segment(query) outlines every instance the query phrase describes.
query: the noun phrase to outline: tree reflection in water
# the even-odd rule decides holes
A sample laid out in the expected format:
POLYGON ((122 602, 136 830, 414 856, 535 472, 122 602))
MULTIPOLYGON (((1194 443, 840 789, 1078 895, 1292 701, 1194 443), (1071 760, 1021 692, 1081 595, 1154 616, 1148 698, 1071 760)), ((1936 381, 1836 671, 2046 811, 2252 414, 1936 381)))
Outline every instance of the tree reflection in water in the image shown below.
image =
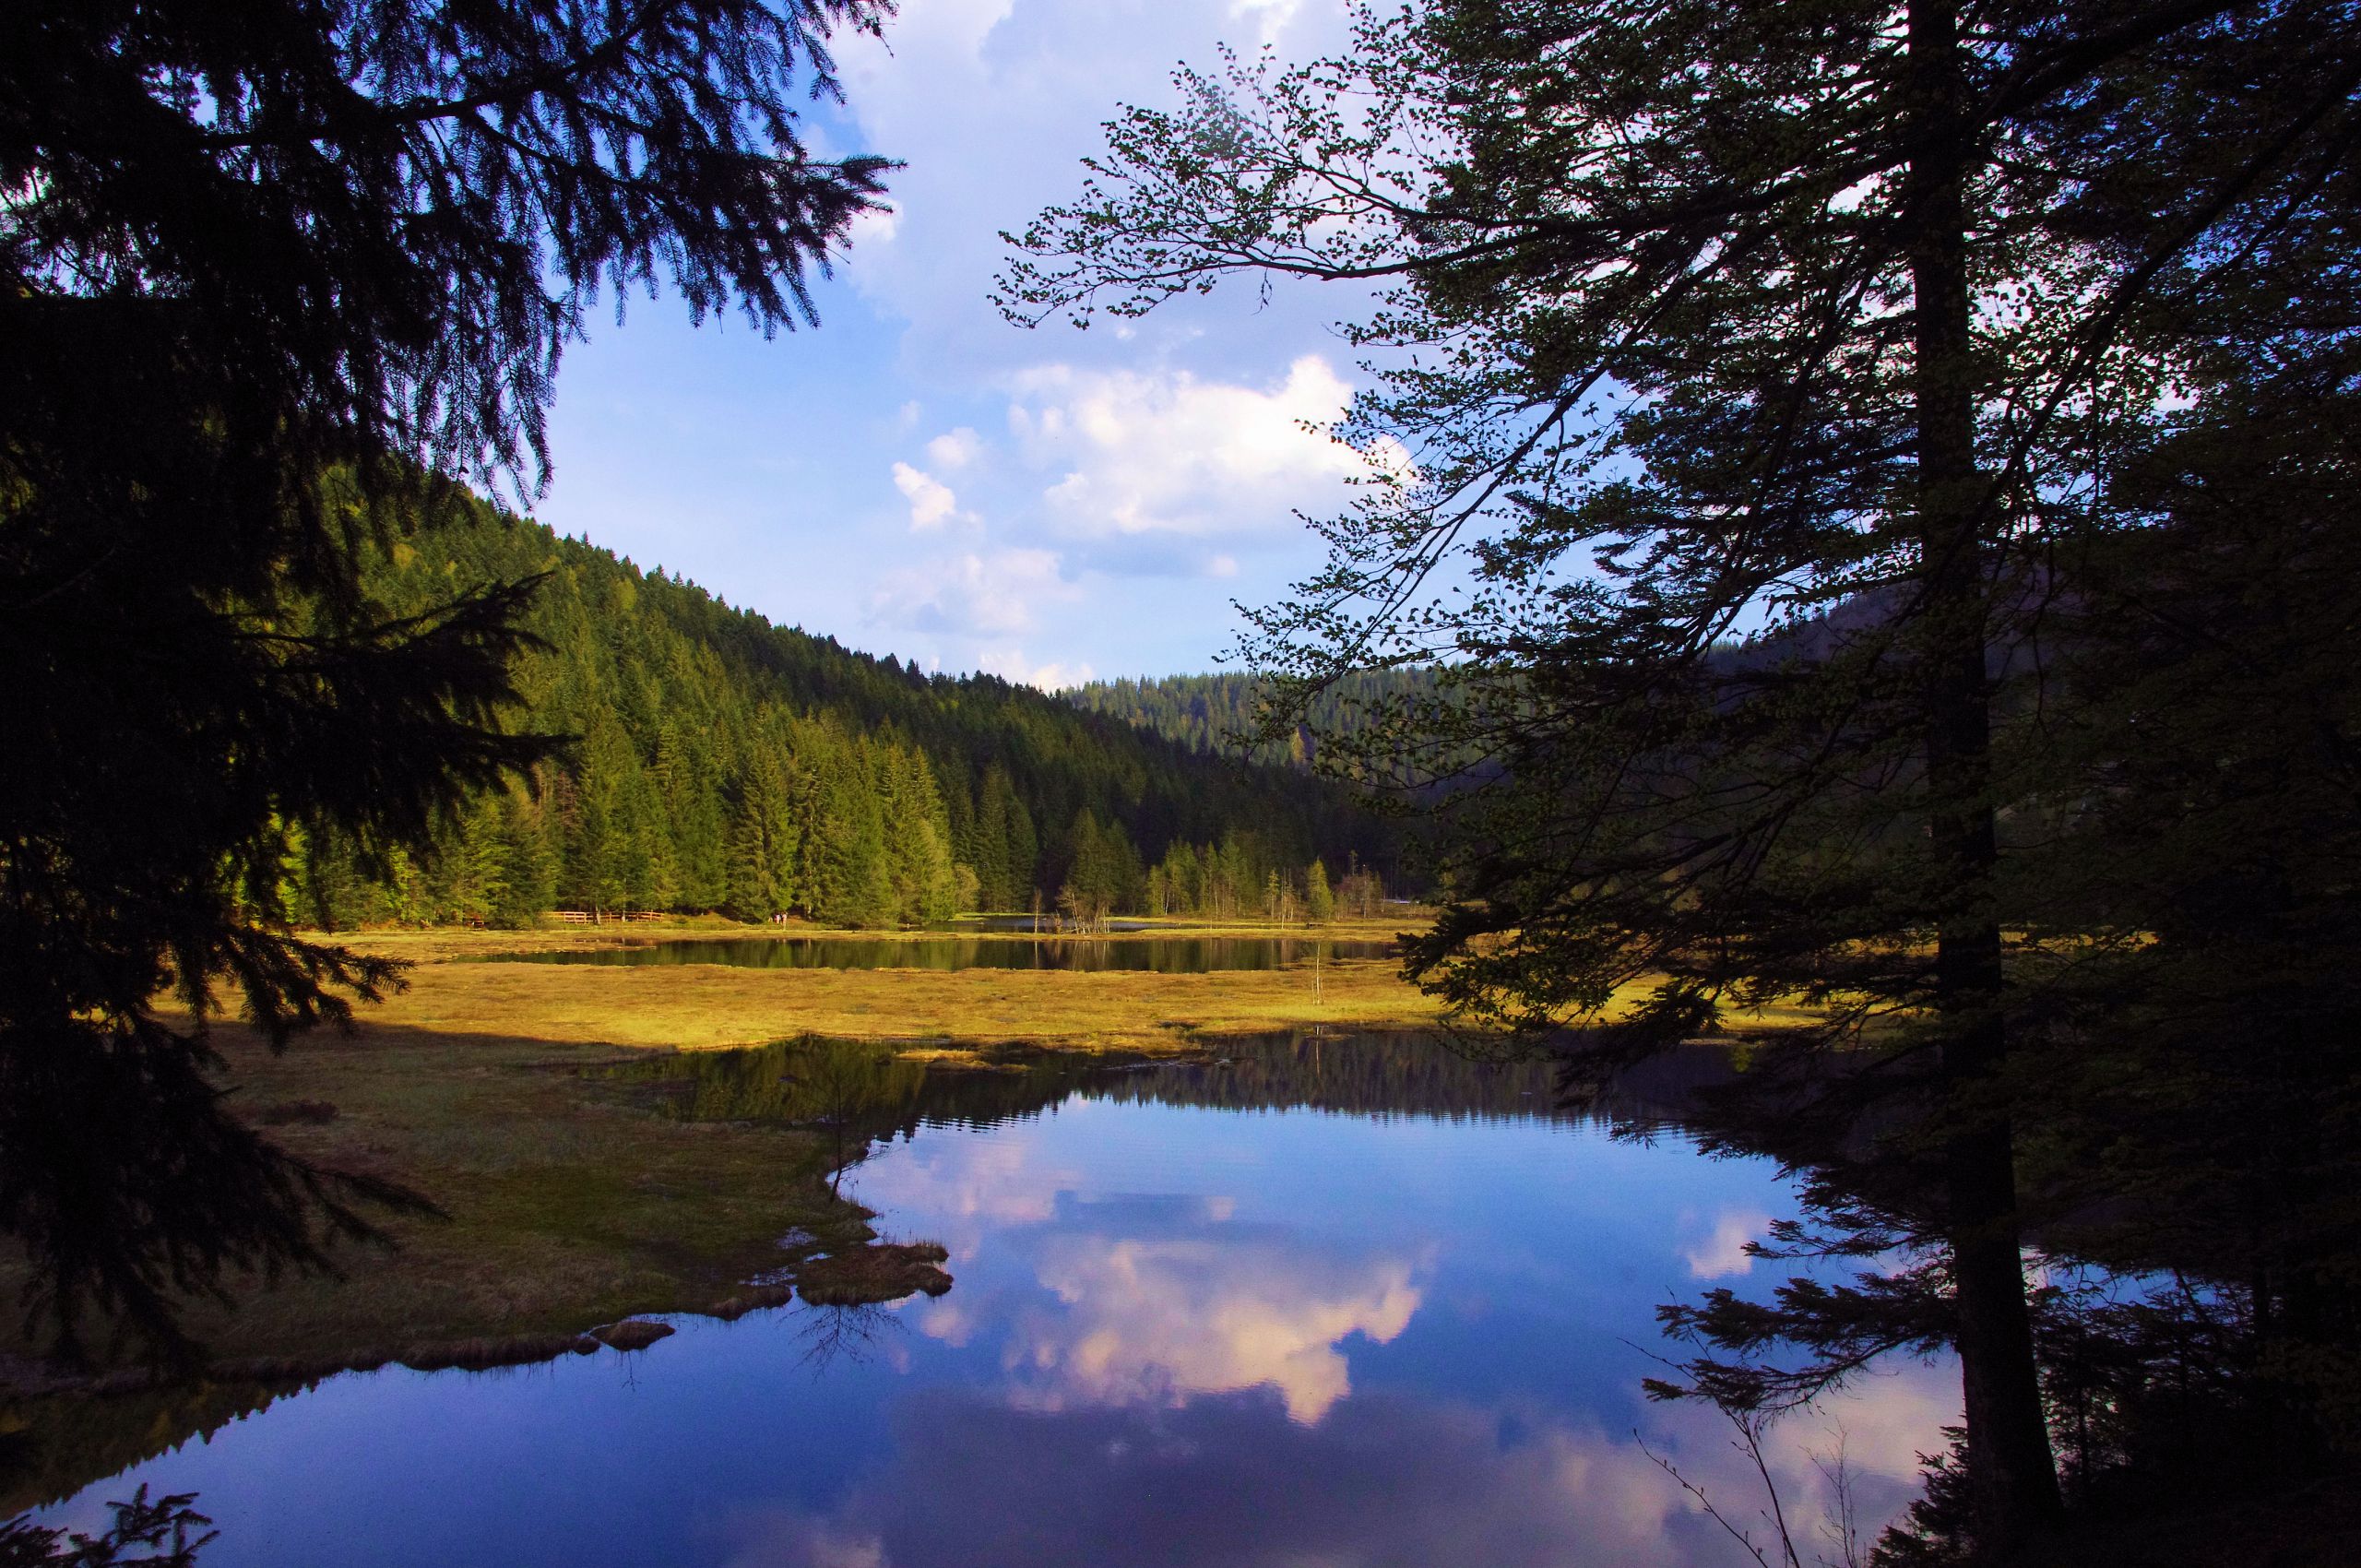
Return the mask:
POLYGON ((195 1493, 170 1494, 150 1500, 144 1483, 130 1499, 108 1503, 113 1517, 108 1528, 99 1536, 34 1523, 28 1515, 0 1525, 0 1568, 193 1568, 199 1550, 219 1537, 208 1517, 194 1510, 195 1493))
MULTIPOLYGON (((1677 1123, 1699 1087, 1731 1077, 1744 1059, 1712 1048, 1659 1060, 1584 1111, 1562 1101, 1550 1052, 1488 1065, 1420 1035, 1207 1039, 1192 1061, 1109 1066, 1011 1050, 993 1071, 932 1071, 917 1092, 881 1050, 794 1040, 759 1051, 643 1059, 603 1087, 653 1112, 821 1124, 817 1111, 859 1109, 850 1140, 925 1125, 911 1146, 852 1165, 860 1202, 957 1245, 972 1274, 957 1295, 902 1311, 795 1308, 747 1331, 686 1324, 658 1376, 628 1390, 572 1361, 523 1398, 470 1379, 358 1379, 313 1404, 305 1432, 349 1431, 348 1462, 290 1455, 283 1416, 99 1488, 52 1518, 95 1529, 99 1499, 150 1490, 203 1493, 227 1519, 229 1480, 284 1539, 338 1540, 359 1500, 319 1484, 346 1472, 372 1490, 397 1472, 421 1494, 526 1458, 517 1484, 572 1488, 564 1518, 520 1523, 496 1492, 386 1526, 412 1560, 677 1562, 713 1529, 717 1498, 746 1561, 960 1565, 992 1560, 1068 1568, 1349 1560, 1393 1568, 1664 1568, 1726 1560, 1717 1530, 1625 1434, 1634 1428, 1726 1508, 1751 1509, 1758 1479, 1706 1408, 1641 1404, 1629 1346, 1647 1340, 1662 1277, 1738 1278, 1728 1255, 1788 1208, 1763 1165, 1708 1177, 1683 1133, 1656 1157, 1601 1136, 1602 1123, 1677 1123), (743 1438, 719 1470, 695 1440, 725 1424, 743 1438), (580 1482, 625 1472, 645 1492, 580 1482), (808 1396, 779 1400, 777 1386, 811 1379, 808 1396)), ((1910 1367, 1837 1405, 1870 1530, 1899 1510, 1955 1401, 1947 1367, 1910 1367)), ((1827 1489, 1800 1427, 1780 1431, 1767 1461, 1796 1516, 1816 1520, 1827 1489)), ((87 1473, 118 1474, 127 1446, 117 1443, 87 1473)))
POLYGON ((811 1369, 815 1378, 839 1360, 853 1366, 865 1365, 880 1357, 890 1336, 907 1332, 905 1324, 883 1303, 802 1306, 794 1336, 802 1351, 799 1362, 811 1369))
POLYGON ((898 1123, 906 1111, 918 1103, 928 1075, 922 1065, 901 1059, 887 1046, 867 1041, 809 1036, 746 1050, 676 1052, 605 1073, 611 1079, 656 1086, 663 1112, 687 1121, 763 1123, 823 1129, 833 1137, 832 1192, 847 1166, 860 1157, 870 1137, 898 1123))

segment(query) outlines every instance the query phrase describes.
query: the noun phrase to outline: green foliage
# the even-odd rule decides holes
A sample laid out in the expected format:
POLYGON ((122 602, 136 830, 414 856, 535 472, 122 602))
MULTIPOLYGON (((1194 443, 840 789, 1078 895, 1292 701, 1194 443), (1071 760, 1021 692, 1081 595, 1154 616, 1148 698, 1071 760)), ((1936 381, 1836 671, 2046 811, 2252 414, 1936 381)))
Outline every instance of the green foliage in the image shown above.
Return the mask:
POLYGON ((1125 109, 1081 196, 1027 229, 1002 287, 1012 317, 1137 314, 1237 271, 1380 283, 1377 307, 1346 329, 1376 368, 1341 431, 1370 461, 1358 506, 1321 525, 1328 566, 1259 617, 1249 647, 1282 719, 1371 667, 1431 666, 1432 689, 1319 737, 1315 764, 1434 811, 1451 904, 1412 967, 1465 1014, 1531 1027, 1583 1023, 1585 1072, 1716 1027, 1733 1008, 1798 995, 1828 1008, 1829 1028, 1778 1052, 1764 1108, 1880 1154, 1833 1212, 1920 1253, 1913 1272, 1833 1290, 1799 1282, 1772 1307, 1724 1297, 1675 1320, 1707 1346, 1692 1386, 1751 1410, 1855 1367, 1889 1306, 1935 1309, 1962 1359, 1966 1420, 1960 1482, 1975 1550, 2000 1558, 2047 1529, 2059 1503, 2022 1253, 2033 1221, 2112 1203, 2254 1292, 2254 1328, 2293 1363, 2354 1365, 2361 1319, 2327 1304, 2355 1268, 2355 1073, 2325 1043, 2356 1028, 2353 763, 2361 719, 2331 665, 2351 638, 2356 578, 2328 522, 2354 506, 2361 95, 2350 0, 2189 6, 1434 1, 1363 14, 1346 55, 1285 71, 1264 60, 1178 76, 1178 109, 1125 109), (1792 1373, 1755 1364, 1780 1343, 1805 1352, 1792 1373))
MULTIPOLYGON (((765 330, 810 318, 806 277, 880 195, 881 160, 817 160, 800 138, 806 94, 835 91, 825 36, 882 18, 866 0, 681 0, 627 8, 534 0, 489 5, 68 0, 0 11, 0 1224, 34 1253, 30 1308, 68 1348, 91 1306, 175 1349, 174 1299, 217 1286, 226 1270, 323 1267, 322 1234, 366 1229, 344 1199, 392 1190, 314 1170, 247 1133, 217 1101, 202 1026, 224 991, 277 1040, 382 992, 392 968, 290 936, 296 909, 384 895, 400 907, 511 912, 535 891, 535 852, 499 844, 497 793, 551 749, 515 717, 511 661, 530 583, 491 572, 432 583, 397 606, 376 597, 359 559, 469 508, 451 476, 523 480, 543 451, 543 412, 560 350, 609 290, 669 287, 701 315, 736 306, 765 330), (195 1031, 162 1025, 154 1003, 172 990, 199 1019, 195 1031), (430 839, 467 833, 469 853, 423 857, 430 839)), ((585 790, 600 883, 677 883, 685 871, 635 826, 656 811, 627 777, 585 790)))
POLYGON ((1272 700, 1279 695, 1270 683, 1252 674, 1233 672, 1092 682, 1062 694, 1078 707, 1119 718, 1204 753, 1241 757, 1264 766, 1310 767, 1318 754, 1321 736, 1352 732, 1377 725, 1406 700, 1431 694, 1438 684, 1432 671, 1406 670, 1354 670, 1338 675, 1310 698, 1300 713, 1276 711, 1272 700), (1276 738, 1268 732, 1275 725, 1282 732, 1276 738))
POLYGON ((1330 886, 1323 861, 1314 860, 1305 873, 1305 906, 1307 918, 1314 923, 1324 923, 1334 919, 1335 912, 1335 897, 1330 886))
MULTIPOLYGON (((1293 912, 1292 901, 1282 910, 1281 890, 1292 900, 1299 875, 1282 849, 1254 831, 1232 829, 1217 842, 1173 844, 1147 874, 1145 886, 1147 912, 1220 920, 1280 917, 1293 912)), ((1382 894, 1372 894, 1365 908, 1351 909, 1348 913, 1376 915, 1382 894)), ((1324 884, 1323 863, 1315 859, 1305 876, 1317 873, 1324 884)), ((1365 883, 1372 890, 1378 885, 1371 876, 1365 883)))
MULTIPOLYGON (((753 921, 795 911, 834 924, 872 926, 943 919, 963 907, 1020 911, 1072 889, 1092 921, 1145 907, 1138 845, 1232 834, 1258 882, 1270 866, 1322 853, 1382 851, 1383 829, 1322 781, 1196 753, 989 677, 937 681, 729 608, 690 585, 472 502, 445 527, 362 552, 362 577, 370 594, 395 607, 431 603, 472 583, 532 578, 540 584, 522 619, 532 644, 513 665, 524 727, 577 738, 526 783, 481 793, 436 831, 430 848, 368 875, 350 845, 329 831, 310 836, 291 857, 294 906, 326 928, 424 921, 518 923, 547 909, 718 910, 753 921), (1064 824, 1042 843, 1039 823, 1064 824)), ((1241 913, 1252 900, 1191 897, 1177 908, 1241 913)))

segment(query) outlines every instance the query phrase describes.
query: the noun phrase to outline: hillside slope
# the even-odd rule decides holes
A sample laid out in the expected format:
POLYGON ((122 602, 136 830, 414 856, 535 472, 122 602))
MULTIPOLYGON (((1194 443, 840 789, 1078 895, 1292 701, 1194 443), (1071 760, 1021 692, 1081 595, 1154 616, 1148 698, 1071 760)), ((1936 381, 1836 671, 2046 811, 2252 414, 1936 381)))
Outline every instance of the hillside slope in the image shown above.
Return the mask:
POLYGON ((327 925, 425 919, 519 920, 543 909, 723 910, 752 920, 792 910, 832 921, 869 924, 939 917, 959 908, 1019 909, 1076 894, 1098 914, 1146 904, 1150 866, 1187 849, 1222 870, 1221 908, 1252 909, 1275 878, 1299 880, 1311 859, 1387 864, 1385 832, 1333 790, 1294 772, 1245 766, 999 678, 932 676, 733 608, 703 588, 480 504, 461 521, 370 548, 365 577, 373 595, 398 612, 420 613, 478 584, 542 577, 528 623, 543 646, 520 660, 521 728, 576 737, 564 761, 543 768, 533 788, 478 801, 422 864, 398 859, 370 876, 348 844, 312 843, 290 895, 301 912, 327 925))
POLYGON ((1430 692, 1435 681, 1431 671, 1365 671, 1341 679, 1314 698, 1307 724, 1276 742, 1255 741, 1258 681, 1253 675, 1238 672, 1115 679, 1090 683, 1066 691, 1065 699, 1085 712, 1114 718, 1203 754, 1243 758, 1263 766, 1306 767, 1318 733, 1351 732, 1383 703, 1430 692))

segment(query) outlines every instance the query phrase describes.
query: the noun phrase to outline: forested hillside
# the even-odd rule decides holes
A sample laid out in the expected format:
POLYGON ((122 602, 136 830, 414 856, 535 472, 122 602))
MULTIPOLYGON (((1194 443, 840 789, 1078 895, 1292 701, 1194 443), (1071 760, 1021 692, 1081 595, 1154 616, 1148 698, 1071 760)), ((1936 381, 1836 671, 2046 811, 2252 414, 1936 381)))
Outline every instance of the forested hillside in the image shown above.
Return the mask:
POLYGON ((371 592, 401 613, 422 613, 479 584, 540 576, 527 623, 540 646, 520 657, 518 727, 575 737, 564 758, 541 767, 530 787, 480 796, 423 860, 397 855, 371 876, 353 846, 321 833, 309 837, 286 894, 299 914, 330 928, 388 921, 523 921, 544 909, 722 911, 751 920, 793 911, 835 923, 874 924, 937 918, 963 909, 1066 909, 1086 920, 1133 909, 1232 914, 1322 904, 1311 870, 1387 864, 1382 829, 1333 790, 1298 773, 1246 767, 991 676, 936 677, 736 610, 696 586, 477 504, 461 521, 363 547, 371 592))
POLYGON ((1092 682, 1066 692, 1067 699, 1086 711, 1115 717, 1204 754, 1249 757, 1257 764, 1306 767, 1317 735, 1351 731, 1392 701, 1430 690, 1435 677, 1424 670, 1357 671, 1323 690, 1311 705, 1307 721, 1278 742, 1256 742, 1258 680, 1243 671, 1092 682))

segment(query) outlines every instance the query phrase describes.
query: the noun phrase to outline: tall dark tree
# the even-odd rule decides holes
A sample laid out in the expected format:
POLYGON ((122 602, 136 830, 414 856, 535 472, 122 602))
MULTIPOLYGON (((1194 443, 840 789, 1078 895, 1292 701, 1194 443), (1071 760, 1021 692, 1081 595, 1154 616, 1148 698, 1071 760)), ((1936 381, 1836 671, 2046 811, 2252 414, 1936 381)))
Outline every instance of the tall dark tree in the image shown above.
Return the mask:
POLYGON ((2075 544, 2135 517, 2114 478, 2172 431, 2212 418, 2230 344, 2264 378, 2352 334, 2354 160, 2361 126, 2361 16, 2341 3, 2014 5, 2006 0, 1911 0, 1907 6, 1435 0, 1363 20, 1351 55, 1299 70, 1182 74, 1180 111, 1126 110, 1083 198, 1027 231, 1002 296, 1014 317, 1143 312, 1234 270, 1375 283, 1382 303, 1353 329, 1377 380, 1342 431, 1372 458, 1364 505, 1325 527, 1330 569, 1265 615, 1249 651, 1304 699, 1355 669, 1447 659, 1434 697, 1369 731, 1324 737, 1322 762, 1374 778, 1406 754, 1448 787, 1453 905, 1412 966, 1464 1008, 1516 1023, 1604 1020, 1603 1048, 1639 1051, 1710 1027, 1730 1005, 1801 993, 1831 1009, 1827 1031, 1880 1064, 1852 1086, 1911 1109, 1917 1173, 1936 1189, 1937 1289, 1964 1366, 1969 1490, 1981 1547, 1999 1553, 2043 1528, 2058 1506, 2023 1273, 2018 1123, 2043 1012, 2029 976, 2054 975, 2094 931, 2017 923, 2044 843, 2002 819, 2037 783, 2045 619, 2074 599, 2075 544), (1465 598, 1431 594, 1438 572, 1465 574, 1465 598))
POLYGON ((203 1026, 225 993, 277 1041, 395 983, 388 967, 292 938, 279 885, 295 832, 338 836, 374 874, 461 804, 548 749, 499 725, 528 583, 495 584, 411 613, 373 604, 355 573, 356 547, 463 507, 456 479, 533 478, 557 356, 605 290, 669 287, 699 316, 734 306, 766 331, 812 318, 805 279, 880 193, 878 160, 816 160, 799 133, 797 101, 836 90, 825 42, 832 28, 876 29, 889 0, 499 0, 492 2, 73 0, 0 14, 0 1222, 31 1251, 38 1280, 30 1303, 68 1346, 89 1306, 172 1345, 174 1293, 219 1286, 225 1268, 320 1265, 319 1229, 363 1230, 351 1201, 401 1194, 303 1165, 246 1131, 219 1106, 203 1026), (167 1021, 156 999, 169 990, 193 1021, 167 1021))

